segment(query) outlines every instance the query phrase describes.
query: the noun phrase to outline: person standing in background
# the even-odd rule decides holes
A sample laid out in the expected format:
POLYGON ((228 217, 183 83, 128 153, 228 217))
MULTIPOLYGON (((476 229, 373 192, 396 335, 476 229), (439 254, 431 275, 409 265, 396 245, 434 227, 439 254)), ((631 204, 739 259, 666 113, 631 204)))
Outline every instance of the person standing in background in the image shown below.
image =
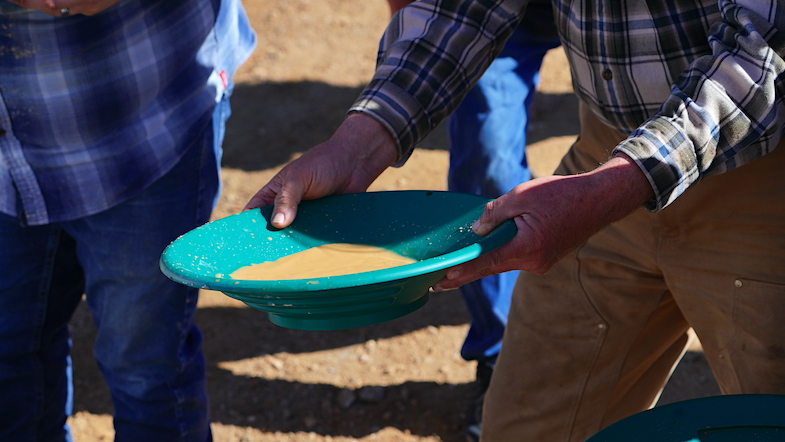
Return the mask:
MULTIPOLYGON (((529 113, 539 79, 539 73, 546 51, 560 46, 550 0, 535 0, 528 5, 526 13, 498 56, 452 114, 447 118, 450 160, 448 174, 448 190, 497 198, 532 178, 525 152, 529 113)), ((482 405, 500 349, 509 311, 512 293, 519 271, 515 270, 486 277, 463 286, 459 289, 471 318, 469 331, 461 349, 461 356, 467 361, 477 361, 476 382, 479 392, 467 412, 466 435, 469 441, 479 441, 482 405)), ((388 0, 393 15, 412 0, 388 0)))
POLYGON ((159 253, 176 237, 208 221, 218 193, 221 149, 232 87, 231 76, 252 51, 256 41, 239 0, 97 0, 0 1, 0 271, 0 440, 20 442, 72 440, 66 422, 72 403, 68 323, 83 294, 98 331, 93 352, 113 398, 116 441, 212 441, 201 334, 194 323, 198 291, 170 281, 158 270, 159 253))

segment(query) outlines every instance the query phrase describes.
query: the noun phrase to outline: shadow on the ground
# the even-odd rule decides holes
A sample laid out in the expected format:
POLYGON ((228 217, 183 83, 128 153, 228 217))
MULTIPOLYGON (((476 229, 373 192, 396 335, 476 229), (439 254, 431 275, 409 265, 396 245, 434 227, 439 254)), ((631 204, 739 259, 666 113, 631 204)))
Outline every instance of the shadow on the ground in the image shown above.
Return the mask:
POLYGON ((529 114, 530 118, 527 135, 527 144, 532 144, 553 137, 580 134, 580 124, 578 116, 579 103, 577 98, 573 93, 557 94, 537 93, 532 103, 529 114))
MULTIPOLYGON (((341 123, 347 110, 362 91, 361 87, 341 87, 319 82, 277 83, 238 84, 231 99, 232 115, 228 122, 224 146, 223 166, 248 171, 263 170, 279 166, 289 161, 293 155, 304 152, 315 145, 327 139, 341 123)), ((551 137, 577 134, 579 129, 577 116, 578 102, 574 94, 554 94, 538 93, 532 105, 529 130, 529 144, 551 137), (553 112, 558 112, 561 118, 553 118, 553 112)), ((423 149, 446 150, 449 144, 444 123, 440 125, 418 147, 423 149)))
POLYGON ((721 393, 719 386, 709 367, 708 362, 703 352, 687 351, 669 380, 667 385, 657 403, 658 406, 689 399, 710 396, 720 395, 721 393))
POLYGON ((213 420, 222 424, 254 427, 266 432, 313 432, 327 436, 341 436, 361 438, 377 432, 385 427, 393 427, 405 432, 422 436, 437 435, 441 441, 465 441, 463 433, 466 416, 465 410, 476 390, 474 384, 440 384, 433 382, 406 382, 399 385, 385 386, 367 386, 357 394, 355 400, 344 402, 345 406, 337 405, 346 391, 332 385, 303 383, 240 377, 225 371, 221 372, 211 371, 208 382, 212 385, 219 384, 230 387, 227 391, 211 388, 211 399, 219 404, 213 411, 213 420), (370 400, 359 399, 363 391, 374 391, 370 400), (286 391, 287 395, 282 397, 269 395, 268 391, 286 391), (241 410, 232 409, 232 404, 242 404, 241 410))
MULTIPOLYGON (((248 308, 216 307, 199 309, 197 321, 205 336, 204 350, 208 364, 208 384, 213 422, 255 428, 265 432, 313 432, 327 436, 362 437, 376 432, 385 426, 422 436, 436 435, 443 441, 462 441, 467 406, 476 393, 475 384, 441 384, 434 382, 407 382, 397 385, 363 387, 371 391, 371 400, 362 400, 360 391, 349 392, 333 385, 268 379, 235 374, 219 366, 220 362, 237 360, 281 352, 302 353, 331 349, 400 335, 431 326, 463 324, 469 319, 457 292, 434 294, 423 308, 407 316, 378 325, 349 330, 321 332, 291 330, 272 325, 262 313, 248 308)), ((72 322, 75 395, 75 411, 88 411, 95 414, 112 414, 112 407, 108 393, 92 357, 91 346, 95 336, 95 330, 86 308, 81 304, 72 322)), ((658 404, 719 394, 719 390, 702 353, 688 352, 675 371, 658 404)))
POLYGON ((363 88, 339 87, 320 82, 236 84, 231 100, 232 114, 227 123, 223 162, 223 166, 249 171, 268 169, 288 162, 294 153, 301 153, 328 138, 344 118, 346 112, 363 88))
MULTIPOLYGON (((306 353, 343 347, 355 344, 397 336, 432 326, 465 324, 469 317, 457 292, 433 293, 428 303, 416 312, 382 324, 347 330, 317 332, 286 329, 270 323, 263 313, 249 308, 219 307, 199 308, 197 322, 204 335, 204 350, 207 361, 208 384, 213 422, 256 428, 266 432, 312 432, 333 436, 364 437, 387 426, 423 436, 436 435, 443 441, 462 441, 466 409, 475 393, 474 384, 441 384, 434 382, 406 382, 400 385, 363 387, 372 390, 372 400, 363 400, 359 391, 351 393, 332 385, 274 380, 238 375, 219 367, 219 363, 283 352, 292 353, 306 353), (343 397, 353 393, 355 399, 351 405, 343 397)), ((84 303, 77 310, 72 322, 75 397, 74 412, 85 411, 95 414, 112 414, 112 404, 92 355, 91 346, 95 338, 95 329, 84 303)))
POLYGON ((431 294, 429 301, 420 309, 406 316, 376 325, 345 330, 323 331, 309 331, 288 329, 275 325, 266 319, 266 315, 258 310, 247 308, 200 308, 197 314, 197 321, 205 337, 205 350, 217 361, 230 361, 270 354, 285 352, 293 354, 307 353, 344 347, 365 342, 371 339, 378 340, 402 335, 431 326, 456 325, 468 323, 468 314, 457 291, 431 294))

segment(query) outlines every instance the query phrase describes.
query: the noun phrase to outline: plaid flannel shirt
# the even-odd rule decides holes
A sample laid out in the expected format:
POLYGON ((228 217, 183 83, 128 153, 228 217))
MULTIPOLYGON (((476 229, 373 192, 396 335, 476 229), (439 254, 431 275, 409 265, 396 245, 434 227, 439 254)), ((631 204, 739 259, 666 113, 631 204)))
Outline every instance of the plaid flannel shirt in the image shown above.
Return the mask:
MULTIPOLYGON (((704 176, 726 172, 762 156, 775 149, 785 129, 784 87, 779 79, 785 69, 785 33, 785 3, 773 0, 554 0, 555 19, 571 69, 576 95, 602 120, 630 136, 612 151, 628 154, 648 177, 656 197, 645 206, 654 211, 662 209, 704 176)), ((398 140, 401 165, 416 144, 455 108, 467 91, 475 83, 517 25, 526 7, 527 0, 497 0, 455 1, 422 0, 405 8, 393 19, 381 41, 376 75, 350 111, 364 112, 380 120, 398 140)))
POLYGON ((188 147, 182 140, 209 125, 211 114, 225 90, 232 72, 251 53, 255 40, 239 0, 125 0, 99 14, 91 16, 54 17, 0 0, 0 211, 32 225, 69 220, 100 212, 133 196, 172 169, 188 147))

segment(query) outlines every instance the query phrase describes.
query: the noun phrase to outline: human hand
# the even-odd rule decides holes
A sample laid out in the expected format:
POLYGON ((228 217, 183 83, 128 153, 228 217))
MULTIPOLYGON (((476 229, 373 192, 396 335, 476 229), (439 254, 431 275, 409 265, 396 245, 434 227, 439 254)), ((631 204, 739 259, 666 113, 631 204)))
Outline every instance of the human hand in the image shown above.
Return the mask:
POLYGON ((285 228, 294 220, 299 202, 304 199, 314 199, 333 194, 365 191, 372 182, 397 159, 397 146, 387 129, 373 118, 362 113, 354 113, 348 117, 329 140, 314 147, 284 167, 275 177, 253 196, 243 210, 247 210, 273 204, 272 225, 277 228, 285 228))
POLYGON ((63 17, 76 14, 93 15, 105 10, 119 2, 121 0, 8 0, 11 2, 26 8, 39 10, 56 17, 63 17))
POLYGON ((518 229, 516 236, 503 246, 474 260, 451 268, 445 277, 434 286, 434 291, 455 288, 486 276, 512 270, 522 270, 544 275, 552 265, 603 227, 627 215, 653 196, 653 192, 645 176, 633 161, 625 156, 619 156, 593 171, 581 175, 544 177, 524 183, 497 199, 488 203, 482 216, 472 227, 478 235, 485 235, 506 220, 513 219, 518 229))

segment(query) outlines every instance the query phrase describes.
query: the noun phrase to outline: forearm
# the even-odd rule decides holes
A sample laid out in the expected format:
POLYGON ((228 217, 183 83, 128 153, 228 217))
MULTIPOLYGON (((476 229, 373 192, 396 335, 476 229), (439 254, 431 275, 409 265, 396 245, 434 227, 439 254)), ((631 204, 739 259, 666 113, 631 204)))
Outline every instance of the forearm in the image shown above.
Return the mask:
POLYGON ((591 218, 595 220, 596 228, 595 232, 605 226, 621 219, 640 207, 647 201, 654 197, 654 192, 648 179, 639 166, 630 158, 623 154, 618 154, 607 162, 593 171, 587 173, 592 179, 591 185, 588 191, 591 193, 593 202, 589 200, 587 207, 593 208, 594 214, 591 218))
POLYGON ((396 142, 388 128, 375 118, 369 115, 357 112, 349 113, 345 120, 331 138, 340 148, 350 150, 350 154, 369 174, 376 175, 367 183, 369 184, 397 159, 398 151, 396 142))
POLYGON ((626 216, 640 207, 642 203, 654 195, 646 177, 635 163, 625 155, 619 155, 593 171, 578 175, 541 177, 524 183, 499 198, 487 204, 482 216, 473 226, 474 231, 480 235, 485 235, 502 223, 511 219, 515 222, 518 232, 512 240, 503 246, 481 257, 450 269, 446 277, 435 286, 435 290, 455 288, 482 277, 512 270, 522 270, 542 275, 560 259, 604 227, 626 216))

